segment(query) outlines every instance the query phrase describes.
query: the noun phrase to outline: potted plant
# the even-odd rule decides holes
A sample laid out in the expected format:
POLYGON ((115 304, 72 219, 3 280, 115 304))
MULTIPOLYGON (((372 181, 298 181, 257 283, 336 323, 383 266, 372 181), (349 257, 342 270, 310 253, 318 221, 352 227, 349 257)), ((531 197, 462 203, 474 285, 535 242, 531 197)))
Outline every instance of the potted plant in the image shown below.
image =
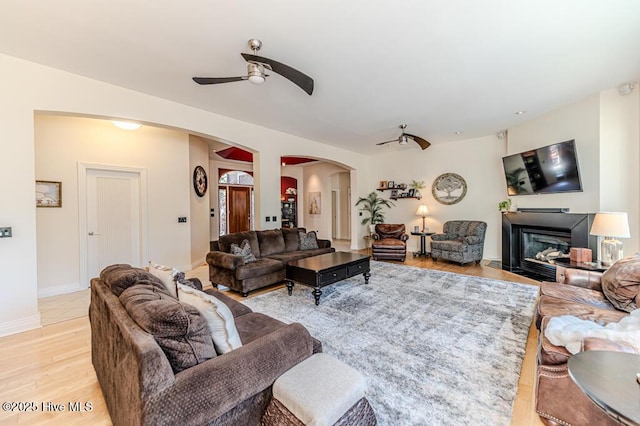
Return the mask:
POLYGON ((425 183, 424 181, 420 181, 412 180, 412 181, 409 185, 410 188, 415 190, 414 192, 414 196, 420 199, 421 195, 419 190, 425 188, 425 183))
POLYGON ((512 201, 509 197, 508 199, 500 202, 499 205, 499 211, 504 213, 510 211, 512 203, 512 201))
POLYGON ((383 223, 385 219, 383 210, 384 206, 389 208, 396 205, 392 201, 382 198, 374 191, 370 193, 367 197, 360 197, 356 203, 356 206, 362 205, 360 210, 368 213, 369 217, 364 217, 361 223, 362 225, 371 224, 370 228, 376 224, 383 223))

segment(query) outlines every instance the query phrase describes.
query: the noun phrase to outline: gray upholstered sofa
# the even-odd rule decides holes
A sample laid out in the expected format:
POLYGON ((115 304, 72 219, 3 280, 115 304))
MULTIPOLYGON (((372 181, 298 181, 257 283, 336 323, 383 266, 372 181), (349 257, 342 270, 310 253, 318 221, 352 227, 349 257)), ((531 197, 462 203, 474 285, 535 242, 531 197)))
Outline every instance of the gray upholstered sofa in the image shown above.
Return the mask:
POLYGON ((210 242, 211 249, 206 258, 209 268, 211 284, 215 287, 222 285, 239 292, 246 297, 250 291, 258 289, 284 281, 286 276, 286 264, 291 261, 336 251, 329 240, 316 239, 318 248, 305 249, 301 247, 300 233, 306 233, 305 228, 284 228, 270 230, 241 232, 221 236, 219 240, 210 242), (249 242, 252 253, 257 260, 247 263, 242 256, 231 254, 231 244, 241 245, 245 239, 249 242))
POLYGON ((445 222, 443 226, 443 232, 431 236, 431 256, 434 260, 443 259, 461 263, 462 264, 474 261, 478 263, 482 260, 485 235, 487 224, 481 221, 471 221, 456 220, 445 222))
POLYGON ((205 322, 199 318, 197 309, 175 299, 159 280, 144 270, 124 265, 112 265, 91 281, 91 301, 89 312, 91 331, 92 360, 113 425, 219 425, 258 424, 271 398, 273 382, 282 374, 313 354, 322 351, 321 343, 312 338, 303 326, 295 323, 287 325, 273 318, 256 312, 216 290, 206 291, 230 308, 242 343, 241 347, 220 355, 211 348, 208 354, 198 349, 204 342, 196 337, 205 328, 203 336, 211 338, 205 322), (163 320, 156 319, 145 328, 138 323, 140 316, 170 311, 172 307, 176 309, 163 320), (193 358, 195 352, 198 363, 187 368, 177 368, 175 364, 177 358, 193 358), (182 348, 179 357, 166 348, 182 348))

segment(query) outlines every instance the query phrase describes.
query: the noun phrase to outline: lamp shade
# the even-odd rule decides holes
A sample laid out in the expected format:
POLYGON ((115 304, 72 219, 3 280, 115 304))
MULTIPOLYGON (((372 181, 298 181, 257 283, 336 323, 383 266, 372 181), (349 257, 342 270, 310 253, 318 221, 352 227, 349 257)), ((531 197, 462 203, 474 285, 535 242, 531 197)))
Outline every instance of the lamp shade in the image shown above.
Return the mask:
POLYGON ((596 214, 593 224, 590 231, 591 236, 592 235, 625 238, 630 238, 630 231, 628 221, 628 216, 626 212, 601 212, 596 214))
POLYGON ((429 211, 426 205, 425 204, 421 204, 418 208, 416 212, 417 217, 418 216, 425 217, 428 215, 429 211))

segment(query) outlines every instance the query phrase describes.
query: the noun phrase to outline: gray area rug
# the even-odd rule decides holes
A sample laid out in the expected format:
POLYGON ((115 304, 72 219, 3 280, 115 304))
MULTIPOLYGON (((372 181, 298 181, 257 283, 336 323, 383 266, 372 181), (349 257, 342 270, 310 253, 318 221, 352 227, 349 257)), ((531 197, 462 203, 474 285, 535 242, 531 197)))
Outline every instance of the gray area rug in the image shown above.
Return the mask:
POLYGON ((283 289, 243 301, 254 311, 262 312, 288 323, 300 322, 323 343, 324 352, 332 355, 365 374, 368 384, 367 397, 375 411, 380 425, 509 425, 528 333, 538 289, 534 286, 372 261, 370 283, 365 286, 362 274, 324 288, 319 307, 315 305, 310 288, 296 283, 292 297, 283 289))

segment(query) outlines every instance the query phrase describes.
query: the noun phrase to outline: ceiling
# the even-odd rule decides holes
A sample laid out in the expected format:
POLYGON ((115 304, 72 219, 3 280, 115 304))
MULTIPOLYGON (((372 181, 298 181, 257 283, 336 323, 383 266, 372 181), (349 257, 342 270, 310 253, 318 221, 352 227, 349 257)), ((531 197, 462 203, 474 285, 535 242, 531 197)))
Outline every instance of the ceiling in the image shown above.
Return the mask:
MULTIPOLYGON (((518 0, 405 0, 401 2, 353 0, 296 1, 274 0, 239 2, 216 0, 92 0, 3 0, 0 15, 0 52, 234 118, 358 152, 373 153, 402 148, 395 144, 376 147, 375 143, 399 137, 398 124, 407 123, 407 132, 423 137, 434 144, 489 135, 625 82, 640 80, 640 3, 636 0, 518 0), (315 92, 310 96, 276 73, 260 86, 246 81, 201 87, 190 79, 194 76, 228 77, 246 74, 246 63, 239 53, 250 53, 246 40, 255 37, 264 42, 259 55, 278 60, 315 78, 315 92)), ((415 143, 408 147, 426 155, 415 143)))

